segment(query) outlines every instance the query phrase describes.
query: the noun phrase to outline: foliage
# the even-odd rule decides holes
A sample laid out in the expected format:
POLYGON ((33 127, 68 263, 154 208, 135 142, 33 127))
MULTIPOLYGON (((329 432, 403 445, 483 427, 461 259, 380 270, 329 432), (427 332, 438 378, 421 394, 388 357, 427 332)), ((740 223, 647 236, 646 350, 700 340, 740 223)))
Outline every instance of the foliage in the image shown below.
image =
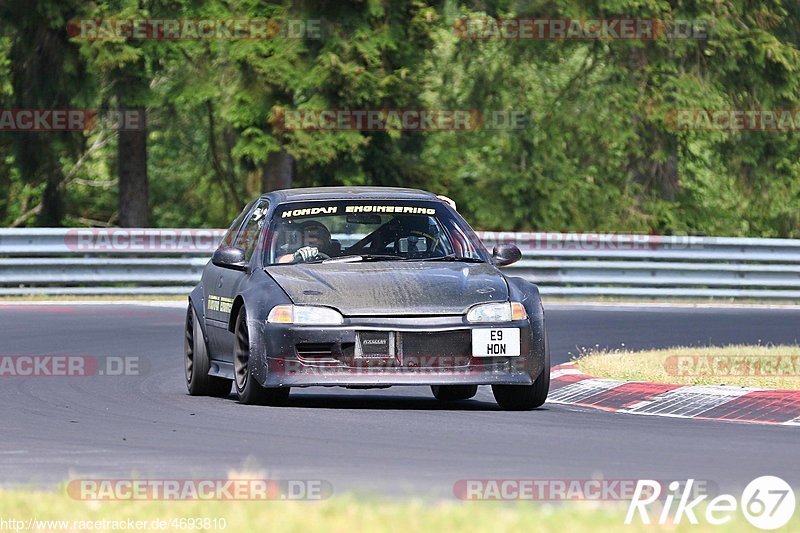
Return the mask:
MULTIPOLYGON (((452 196, 474 226, 482 229, 627 231, 800 238, 800 137, 798 131, 678 131, 668 118, 678 109, 796 109, 800 98, 800 6, 792 0, 585 0, 479 1, 365 0, 270 2, 262 0, 42 1, 32 10, 26 0, 10 0, 0 13, 0 107, 113 107, 119 100, 148 107, 148 167, 152 220, 156 226, 225 226, 245 202, 261 191, 270 154, 285 152, 295 158, 294 186, 361 184, 420 187, 452 196), (461 38, 454 25, 463 17, 593 18, 643 18, 704 21, 708 37, 643 40, 486 40, 461 38), (87 18, 272 18, 277 20, 322 21, 322 37, 222 40, 88 40, 67 36, 67 22, 87 18), (461 109, 523 113, 527 120, 518 128, 482 128, 472 131, 285 131, 279 123, 289 111, 325 109, 461 109)), ((117 150, 113 130, 100 128, 82 133, 0 133, 0 214, 3 224, 117 224, 117 150)))

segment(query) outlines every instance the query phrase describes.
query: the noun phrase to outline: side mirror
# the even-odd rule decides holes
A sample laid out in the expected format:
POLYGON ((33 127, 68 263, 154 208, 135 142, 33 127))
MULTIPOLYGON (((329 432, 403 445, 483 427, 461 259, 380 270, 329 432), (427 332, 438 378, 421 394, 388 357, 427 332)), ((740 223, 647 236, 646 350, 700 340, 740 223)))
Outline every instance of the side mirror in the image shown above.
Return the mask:
POLYGON ((249 266, 245 258, 245 252, 241 248, 229 246, 219 248, 213 253, 211 261, 215 265, 220 267, 244 271, 249 266))
POLYGON ((502 244, 504 245, 494 246, 492 255, 496 266, 506 266, 516 262, 522 257, 521 252, 518 247, 512 244, 502 244))

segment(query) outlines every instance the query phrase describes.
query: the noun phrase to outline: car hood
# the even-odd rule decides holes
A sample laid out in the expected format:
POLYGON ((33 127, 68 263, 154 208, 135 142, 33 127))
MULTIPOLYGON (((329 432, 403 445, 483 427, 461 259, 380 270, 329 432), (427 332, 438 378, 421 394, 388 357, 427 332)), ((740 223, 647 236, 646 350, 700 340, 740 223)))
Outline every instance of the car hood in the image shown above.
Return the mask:
POLYGON ((278 284, 295 304, 331 306, 348 316, 363 315, 370 316, 460 314, 476 303, 508 300, 508 287, 501 274, 492 264, 410 262, 370 262, 366 263, 339 263, 273 266, 264 269, 278 284))

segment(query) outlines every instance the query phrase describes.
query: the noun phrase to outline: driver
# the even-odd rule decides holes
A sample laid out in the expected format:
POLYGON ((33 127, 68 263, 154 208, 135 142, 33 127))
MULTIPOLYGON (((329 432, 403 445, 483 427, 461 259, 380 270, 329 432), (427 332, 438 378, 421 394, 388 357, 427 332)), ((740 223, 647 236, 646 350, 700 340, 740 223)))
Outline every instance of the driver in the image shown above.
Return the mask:
POLYGON ((293 253, 285 254, 278 259, 278 263, 282 263, 305 262, 320 258, 320 254, 330 255, 329 251, 332 249, 330 232, 324 224, 316 221, 310 221, 302 224, 301 229, 301 247, 293 253))

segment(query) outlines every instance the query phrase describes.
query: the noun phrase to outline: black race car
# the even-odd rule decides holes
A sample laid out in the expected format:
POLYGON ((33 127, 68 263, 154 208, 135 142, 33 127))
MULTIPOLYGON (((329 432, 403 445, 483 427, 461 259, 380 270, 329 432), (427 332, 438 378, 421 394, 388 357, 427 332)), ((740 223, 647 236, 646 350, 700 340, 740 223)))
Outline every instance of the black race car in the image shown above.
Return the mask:
POLYGON ((266 194, 249 204, 232 224, 188 299, 185 340, 185 363, 187 388, 192 395, 228 396, 234 382, 240 402, 248 404, 282 404, 288 399, 290 387, 339 386, 354 388, 387 387, 393 385, 428 385, 439 400, 463 400, 475 396, 478 385, 490 385, 501 409, 531 409, 545 403, 549 387, 549 353, 538 287, 520 278, 504 276, 497 268, 519 260, 521 251, 513 245, 497 246, 491 256, 448 199, 414 189, 363 187, 336 187, 285 190, 266 194))

